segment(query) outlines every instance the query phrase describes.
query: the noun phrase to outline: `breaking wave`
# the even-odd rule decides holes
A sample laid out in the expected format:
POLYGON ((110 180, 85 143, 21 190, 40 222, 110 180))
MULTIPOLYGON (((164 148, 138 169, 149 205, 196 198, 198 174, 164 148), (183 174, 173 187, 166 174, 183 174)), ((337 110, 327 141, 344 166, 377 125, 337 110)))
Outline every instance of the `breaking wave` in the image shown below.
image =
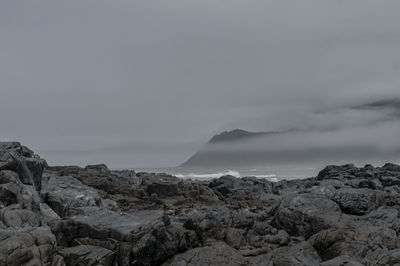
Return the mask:
MULTIPOLYGON (((223 176, 230 175, 235 177, 240 178, 242 177, 240 173, 237 171, 231 170, 227 170, 221 172, 205 174, 198 174, 194 173, 184 174, 175 174, 176 177, 184 179, 202 180, 206 180, 219 178, 223 176)), ((258 178, 263 179, 267 179, 270 181, 274 182, 278 182, 278 180, 275 175, 248 175, 258 178)))

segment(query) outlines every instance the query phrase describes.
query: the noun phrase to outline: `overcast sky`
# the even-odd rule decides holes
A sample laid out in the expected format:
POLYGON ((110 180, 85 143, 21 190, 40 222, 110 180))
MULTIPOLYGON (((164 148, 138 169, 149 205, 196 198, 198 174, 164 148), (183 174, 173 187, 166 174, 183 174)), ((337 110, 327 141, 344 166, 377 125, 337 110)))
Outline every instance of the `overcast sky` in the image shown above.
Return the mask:
POLYGON ((52 164, 72 163, 83 165, 87 163, 105 162, 114 167, 159 166, 176 165, 184 161, 213 134, 222 130, 240 127, 250 130, 279 130, 285 118, 285 126, 291 121, 299 122, 299 114, 318 112, 380 99, 400 97, 400 1, 352 0, 329 1, 205 0, 194 1, 66 0, 0 0, 0 140, 19 140, 46 158, 52 164))

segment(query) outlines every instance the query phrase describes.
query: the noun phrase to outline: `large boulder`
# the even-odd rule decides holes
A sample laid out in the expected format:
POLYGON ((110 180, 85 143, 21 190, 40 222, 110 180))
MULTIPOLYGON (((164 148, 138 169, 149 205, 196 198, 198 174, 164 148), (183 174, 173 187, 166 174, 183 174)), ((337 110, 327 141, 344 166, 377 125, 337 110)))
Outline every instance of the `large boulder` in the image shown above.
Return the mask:
POLYGON ((34 185, 37 191, 41 191, 41 179, 44 168, 47 165, 45 160, 41 159, 37 156, 34 155, 32 151, 16 142, 0 142, 0 170, 12 170, 18 173, 20 179, 22 183, 29 185, 34 185))
POLYGON ((45 203, 49 206, 61 217, 68 217, 84 213, 83 207, 100 206, 102 199, 96 190, 88 186, 83 184, 78 180, 69 176, 46 176, 46 177, 43 183, 43 188, 41 192, 43 196, 45 203))
POLYGON ((304 236, 306 239, 319 232, 336 226, 340 223, 341 217, 341 212, 339 206, 334 202, 326 198, 317 195, 303 194, 287 195, 277 209, 273 222, 274 227, 285 230, 292 236, 304 236))
POLYGON ((354 232, 356 230, 335 229, 331 229, 322 231, 312 236, 308 241, 317 251, 322 259, 325 261, 330 260, 336 257, 343 256, 360 257, 362 251, 365 246, 365 241, 361 241, 354 232))
POLYGON ((378 191, 369 189, 360 189, 344 188, 336 191, 336 192, 332 199, 339 205, 343 213, 355 215, 362 215, 366 214, 379 205, 379 201, 383 198, 382 194, 378 191))
POLYGON ((21 231, 3 230, 0 231, 0 265, 16 266, 25 265, 63 265, 63 261, 58 258, 54 257, 56 250, 56 239, 49 229, 45 227, 36 227, 30 229, 21 231))
POLYGON ((34 157, 34 152, 25 146, 21 145, 20 143, 15 141, 10 141, 12 142, 0 142, 0 150, 3 150, 15 152, 21 156, 29 158, 34 157))

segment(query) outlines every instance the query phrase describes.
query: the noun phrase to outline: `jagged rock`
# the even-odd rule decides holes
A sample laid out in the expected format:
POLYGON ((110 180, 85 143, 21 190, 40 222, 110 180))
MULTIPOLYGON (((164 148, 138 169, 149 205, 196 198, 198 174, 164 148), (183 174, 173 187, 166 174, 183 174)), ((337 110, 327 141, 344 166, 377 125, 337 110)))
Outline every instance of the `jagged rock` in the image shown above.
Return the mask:
POLYGON ((45 160, 35 157, 33 152, 24 146, 17 142, 0 142, 0 170, 12 170, 18 173, 20 179, 22 183, 29 185, 34 185, 37 191, 41 191, 41 179, 44 167, 47 165, 45 160))
POLYGON ((0 205, 7 206, 13 204, 17 204, 20 197, 20 191, 21 189, 19 185, 13 182, 8 182, 10 183, 2 184, 0 186, 0 205))
POLYGON ((318 252, 321 257, 324 261, 333 259, 333 258, 346 255, 353 257, 357 257, 361 255, 362 250, 365 246, 365 242, 358 240, 353 230, 330 229, 322 231, 317 234, 313 235, 308 241, 318 252))
POLYGON ((101 198, 96 190, 83 184, 78 180, 69 176, 47 176, 47 177, 43 184, 42 194, 44 198, 45 203, 51 207, 60 217, 66 217, 73 216, 80 213, 84 213, 82 207, 91 206, 99 206, 101 202, 101 198))
POLYGON ((325 198, 317 196, 305 194, 298 194, 293 195, 288 195, 282 202, 277 211, 273 221, 273 225, 280 229, 286 230, 291 236, 302 236, 306 238, 323 230, 336 226, 339 222, 341 214, 339 206, 334 202, 325 198))
POLYGON ((380 248, 369 254, 363 259, 362 263, 366 265, 367 266, 385 266, 396 265, 396 266, 400 264, 400 248, 389 250, 382 248, 380 248))
POLYGON ((229 228, 226 231, 226 233, 225 240, 228 245, 236 249, 239 249, 241 246, 245 245, 246 241, 245 236, 246 230, 243 229, 229 228))
POLYGON ((34 156, 34 152, 25 146, 22 145, 18 142, 0 142, 0 150, 3 150, 15 152, 21 155, 21 156, 29 158, 34 156))
POLYGON ((395 164, 391 163, 386 163, 382 168, 382 170, 389 172, 394 173, 398 175, 398 174, 400 171, 400 165, 395 164))
POLYGON ((123 170, 121 171, 111 171, 107 166, 103 164, 97 165, 89 165, 84 168, 81 168, 77 166, 48 167, 46 170, 49 174, 53 175, 64 176, 71 176, 77 179, 86 185, 105 192, 112 194, 129 191, 129 187, 133 185, 138 185, 142 179, 137 177, 134 171, 123 170))
POLYGON ((223 243, 218 242, 213 245, 208 247, 201 247, 193 249, 181 254, 179 254, 163 264, 163 266, 179 266, 183 265, 192 266, 213 265, 226 266, 237 266, 246 265, 246 259, 242 256, 234 249, 223 243))
POLYGON ((96 246, 84 245, 80 245, 72 247, 60 249, 59 253, 64 259, 67 266, 87 266, 108 265, 112 265, 114 260, 115 254, 113 251, 100 247, 96 246))
POLYGON ((31 173, 33 183, 36 189, 36 190, 40 191, 42 187, 42 176, 44 169, 47 164, 45 160, 37 158, 27 158, 26 157, 25 162, 28 168, 31 173))
POLYGON ((344 188, 336 191, 335 195, 333 197, 333 201, 339 204, 340 208, 341 208, 342 212, 349 214, 358 215, 362 215, 366 214, 376 207, 382 195, 376 191, 368 189, 358 189, 344 188))
POLYGON ((355 164, 346 164, 348 165, 338 166, 332 165, 328 166, 321 171, 318 175, 317 179, 320 180, 327 179, 331 179, 342 180, 346 178, 351 179, 355 178, 355 174, 357 170, 357 168, 353 165, 355 164))
POLYGON ((379 179, 382 184, 386 187, 391 186, 400 186, 400 176, 381 176, 379 179))
POLYGON ((43 222, 47 224, 49 222, 55 220, 61 219, 59 215, 45 203, 40 203, 40 212, 42 219, 43 222))
POLYGON ((50 230, 44 227, 38 227, 25 231, 16 231, 4 230, 0 231, 0 265, 18 266, 23 265, 50 265, 53 261, 53 254, 55 253, 56 241, 50 230))
POLYGON ((91 244, 95 244, 100 245, 104 248, 115 248, 111 250, 117 253, 116 258, 120 265, 151 265, 158 264, 177 253, 185 251, 189 248, 194 247, 198 245, 198 238, 194 231, 183 228, 182 224, 176 224, 166 225, 163 220, 164 214, 159 211, 145 211, 120 214, 109 210, 92 208, 92 212, 87 211, 83 216, 76 216, 66 220, 55 220, 50 222, 49 225, 57 238, 59 245, 70 246, 74 243, 91 244))
POLYGON ((40 226, 41 222, 40 218, 37 214, 33 212, 28 210, 18 209, 2 208, 4 209, 0 209, 0 219, 6 227, 16 228, 29 227, 36 227, 40 226))
POLYGON ((327 261, 324 262, 319 265, 323 266, 365 266, 350 256, 342 255, 344 256, 339 256, 331 260, 327 261))
POLYGON ((265 255, 258 256, 250 259, 250 265, 264 265, 273 266, 277 265, 294 266, 314 266, 312 265, 319 266, 321 261, 321 260, 317 253, 311 245, 307 242, 300 242, 288 247, 283 247, 275 249, 271 251, 265 255))

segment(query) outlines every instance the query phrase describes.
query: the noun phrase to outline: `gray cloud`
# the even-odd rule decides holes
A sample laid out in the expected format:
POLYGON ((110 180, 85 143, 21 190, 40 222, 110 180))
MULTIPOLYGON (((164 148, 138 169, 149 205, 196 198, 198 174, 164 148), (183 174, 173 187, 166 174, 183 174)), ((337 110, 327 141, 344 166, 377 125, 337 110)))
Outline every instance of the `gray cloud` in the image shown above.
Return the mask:
POLYGON ((54 1, 46 0, 26 1, 1 1, 0 9, 0 139, 18 139, 45 156, 52 163, 61 163, 68 157, 68 163, 82 164, 104 160, 112 166, 175 165, 183 161, 200 146, 210 135, 220 130, 244 126, 250 130, 275 130, 294 124, 319 120, 308 118, 318 112, 375 100, 400 96, 400 32, 399 1, 356 0, 352 1, 183 1, 162 1, 86 0, 54 1))

